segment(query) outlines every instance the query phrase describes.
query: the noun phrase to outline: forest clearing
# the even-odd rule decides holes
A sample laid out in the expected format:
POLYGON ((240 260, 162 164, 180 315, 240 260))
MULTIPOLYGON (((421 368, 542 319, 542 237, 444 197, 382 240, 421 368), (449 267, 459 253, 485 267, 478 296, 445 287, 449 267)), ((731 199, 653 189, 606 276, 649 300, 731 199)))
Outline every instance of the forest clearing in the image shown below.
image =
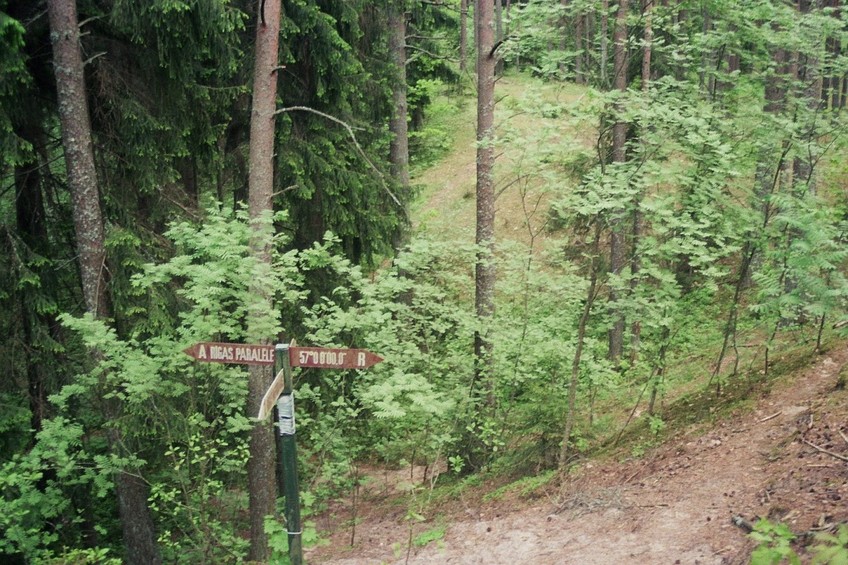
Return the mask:
POLYGON ((0 385, 0 561, 12 564, 559 563, 848 564, 848 21, 843 0, 726 2, 722 0, 384 0, 0 0, 0 360, 6 369, 0 385))

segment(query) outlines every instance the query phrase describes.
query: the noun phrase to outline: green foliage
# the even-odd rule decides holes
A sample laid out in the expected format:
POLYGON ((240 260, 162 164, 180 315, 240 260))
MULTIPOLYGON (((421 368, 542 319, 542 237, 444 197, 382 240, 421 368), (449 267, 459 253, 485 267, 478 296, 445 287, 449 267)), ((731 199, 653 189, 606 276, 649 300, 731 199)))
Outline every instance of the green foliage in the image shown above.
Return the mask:
POLYGON ((47 565, 120 565, 124 562, 119 558, 110 556, 110 550, 107 548, 90 548, 86 549, 81 549, 63 550, 61 554, 44 562, 47 565))
POLYGON ((417 534, 412 540, 412 544, 417 547, 423 547, 434 541, 441 542, 444 538, 446 531, 446 526, 441 525, 417 534))
MULTIPOLYGON (((49 57, 43 57, 50 35, 38 2, 0 1, 0 171, 7 182, 0 191, 0 317, 0 358, 9 374, 0 391, 0 553, 36 562, 113 562, 121 553, 112 481, 121 470, 144 477, 167 562, 237 562, 244 559, 245 467, 251 415, 244 414, 246 381, 243 369, 192 363, 181 350, 198 341, 251 341, 287 335, 307 345, 368 348, 386 359, 369 371, 299 371, 296 386, 304 505, 318 512, 362 483, 361 464, 448 466, 453 475, 484 469, 531 476, 507 487, 529 491, 551 479, 562 446, 572 363, 581 345, 570 448, 587 451, 610 426, 593 415, 643 389, 662 395, 678 380, 702 379, 707 354, 739 328, 776 343, 776 331, 843 316, 846 308, 843 114, 810 95, 810 77, 843 77, 846 57, 827 48, 845 32, 832 12, 767 2, 700 6, 654 5, 653 76, 648 91, 634 81, 628 93, 608 93, 612 47, 601 61, 598 3, 514 2, 509 36, 496 53, 552 82, 573 76, 578 55, 591 88, 556 90, 556 97, 581 97, 569 107, 543 89, 525 102, 500 101, 511 116, 533 116, 533 132, 501 122, 498 144, 517 169, 499 169, 506 199, 538 182, 541 203, 552 203, 548 218, 504 217, 536 238, 531 245, 501 245, 496 254, 499 280, 492 328, 481 328, 473 310, 474 246, 414 237, 391 265, 380 263, 405 221, 401 210, 411 197, 383 178, 394 71, 388 61, 384 5, 362 0, 289 0, 284 2, 279 99, 285 106, 306 106, 341 119, 355 130, 358 148, 342 125, 310 111, 278 115, 275 204, 288 213, 264 219, 261 231, 275 249, 271 268, 250 258, 251 227, 244 211, 198 210, 198 201, 243 197, 253 8, 224 0, 80 2, 87 81, 107 226, 109 289, 115 319, 107 322, 80 315, 69 195, 65 186, 49 57), (616 316, 639 323, 640 335, 618 368, 607 360, 606 335, 616 316), (487 329, 495 347, 491 381, 474 382, 473 335, 487 329), (633 263, 611 276, 606 244, 612 234, 622 235, 633 263), (610 163, 610 124, 627 123, 626 163, 610 163), (578 328, 591 280, 597 284, 585 334, 578 344, 578 328), (574 22, 592 20, 591 43, 577 45, 574 22), (803 74, 791 77, 777 53, 791 53, 803 74), (93 528, 100 547, 80 549, 93 528), (263 295, 272 296, 275 308, 265 313, 263 295), (670 370, 685 357, 690 366, 670 370)), ((449 63, 457 23, 453 5, 407 3, 412 162, 423 167, 444 155, 464 114, 447 87, 456 77, 449 63)), ((758 562, 796 561, 786 527, 764 523, 756 531, 758 562)), ((410 485, 408 548, 442 539, 441 526, 414 536, 411 527, 425 520, 421 486, 410 485)), ((813 562, 845 562, 845 528, 834 536, 821 535, 813 562)), ((658 412, 644 419, 649 436, 630 448, 640 455, 676 420, 658 412)), ((275 559, 284 560, 286 535, 278 522, 268 521, 275 559)), ((629 51, 636 66, 642 20, 633 2, 629 51)), ((456 484, 454 492, 483 480, 475 476, 456 484)))
POLYGON ((525 477, 505 485, 485 495, 483 499, 488 501, 501 499, 506 495, 510 493, 518 493, 519 496, 525 497, 532 494, 547 485, 558 476, 557 470, 549 470, 538 475, 525 477))
POLYGON ((529 66, 534 74, 549 79, 567 79, 573 77, 573 68, 566 62, 573 60, 576 53, 573 49, 566 49, 562 36, 564 19, 570 14, 570 8, 558 3, 534 1, 514 5, 515 14, 511 23, 512 32, 500 49, 501 55, 506 61, 529 66))
MULTIPOLYGON (((274 237, 274 269, 265 269, 251 255, 249 242, 254 230, 243 211, 233 214, 211 208, 204 224, 176 223, 168 232, 177 253, 166 263, 147 265, 131 279, 141 305, 146 297, 153 305, 165 291, 177 297, 168 316, 158 308, 141 309, 130 316, 133 329, 126 338, 105 323, 88 316, 61 315, 62 324, 82 337, 85 347, 93 353, 89 367, 50 399, 65 415, 45 421, 33 450, 6 463, 2 487, 3 520, 10 520, 0 549, 18 551, 30 557, 50 555, 49 547, 60 541, 61 530, 45 528, 46 521, 79 523, 69 489, 76 488, 95 494, 100 499, 110 494, 113 473, 130 469, 143 475, 150 485, 150 506, 158 519, 159 543, 169 562, 225 561, 242 559, 247 543, 237 533, 238 517, 246 505, 246 498, 232 490, 244 480, 250 422, 243 412, 247 384, 242 369, 210 364, 200 367, 181 351, 197 341, 248 341, 256 337, 244 326, 248 313, 257 308, 256 290, 261 289, 281 303, 303 299, 296 254, 279 251, 286 240, 274 237), (103 434, 117 428, 124 442, 122 452, 107 452, 103 434)), ((280 310, 265 313, 259 329, 264 335, 276 335, 280 326, 280 310)))
POLYGON ((459 109, 455 103, 443 94, 444 84, 439 80, 422 79, 409 87, 407 95, 409 104, 423 104, 424 100, 433 102, 428 105, 428 117, 422 126, 415 130, 409 132, 410 164, 419 169, 423 169, 433 164, 451 148, 454 140, 452 127, 455 123, 459 109))
POLYGON ((268 536, 268 542, 272 551, 271 554, 270 563, 277 565, 286 565, 290 563, 288 552, 289 548, 288 541, 288 534, 284 524, 283 524, 271 516, 266 516, 264 526, 265 532, 268 536))
POLYGON ((796 552, 792 549, 791 544, 796 537, 791 531, 788 526, 782 523, 775 524, 765 519, 761 519, 754 525, 754 529, 748 536, 759 544, 751 556, 751 565, 776 565, 785 561, 793 565, 800 565, 801 561, 796 552))
POLYGON ((839 527, 835 535, 827 533, 818 533, 815 537, 817 544, 813 546, 812 550, 813 554, 812 564, 844 565, 848 564, 848 525, 842 523, 839 527))
POLYGON ((15 136, 13 125, 13 110, 9 102, 18 92, 18 88, 28 81, 25 66, 25 58, 23 53, 25 29, 22 24, 2 11, 5 7, 6 1, 0 4, 0 73, 4 78, 0 90, 0 169, 15 165, 20 162, 22 154, 29 149, 27 144, 15 136))

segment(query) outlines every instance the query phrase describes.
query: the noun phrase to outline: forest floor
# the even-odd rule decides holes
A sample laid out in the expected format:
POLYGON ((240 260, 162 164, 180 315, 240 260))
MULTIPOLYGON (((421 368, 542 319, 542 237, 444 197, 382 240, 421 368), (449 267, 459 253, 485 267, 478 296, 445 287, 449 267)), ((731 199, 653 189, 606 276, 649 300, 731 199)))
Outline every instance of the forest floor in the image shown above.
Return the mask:
MULTIPOLYGON (((848 348, 844 344, 817 357, 813 364, 773 384, 770 390, 757 389, 755 405, 740 408, 707 427, 695 424, 637 458, 585 460, 556 485, 552 483, 528 495, 485 496, 486 491, 476 487, 463 490, 452 499, 428 505, 426 521, 407 520, 410 496, 401 492, 408 483, 409 470, 376 473, 360 494, 354 543, 351 547, 350 503, 340 503, 318 518, 318 529, 331 543, 307 552, 307 562, 349 565, 386 563, 527 564, 746 564, 755 545, 731 519, 739 515, 750 522, 761 516, 787 524, 797 534, 817 531, 848 520, 848 390, 836 388, 840 373, 848 370, 848 348)), ((801 537, 796 550, 803 555, 803 543, 812 539, 801 537)))

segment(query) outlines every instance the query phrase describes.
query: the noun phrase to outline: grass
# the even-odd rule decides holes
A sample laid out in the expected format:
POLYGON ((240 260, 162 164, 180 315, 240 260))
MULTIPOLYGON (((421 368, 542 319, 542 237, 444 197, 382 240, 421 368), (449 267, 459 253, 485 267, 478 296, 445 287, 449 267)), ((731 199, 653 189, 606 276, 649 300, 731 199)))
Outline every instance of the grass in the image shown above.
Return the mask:
MULTIPOLYGON (((523 75, 511 73, 499 79, 496 88, 497 105, 495 112, 497 144, 495 176, 497 198, 496 237, 501 241, 507 240, 528 241, 527 221, 537 230, 546 219, 546 193, 562 188, 547 186, 541 174, 541 164, 535 159, 548 153, 541 148, 572 147, 563 140, 576 140, 585 149, 591 147, 591 139, 582 139, 574 129, 573 120, 563 118, 585 94, 585 89, 572 85, 545 83, 523 75), (538 213, 528 219, 527 209, 536 207, 536 201, 540 204, 538 213)), ((476 174, 476 102, 473 92, 468 92, 457 102, 450 102, 456 95, 440 97, 431 112, 425 130, 450 133, 451 141, 445 155, 430 167, 414 167, 412 181, 421 191, 412 208, 415 228, 444 241, 474 241, 476 174)))
POLYGON ((521 497, 526 497, 530 496, 556 479, 558 473, 554 470, 548 470, 537 475, 524 477, 513 482, 509 483, 490 492, 483 496, 483 501, 492 501, 501 499, 510 494, 516 494, 521 497))

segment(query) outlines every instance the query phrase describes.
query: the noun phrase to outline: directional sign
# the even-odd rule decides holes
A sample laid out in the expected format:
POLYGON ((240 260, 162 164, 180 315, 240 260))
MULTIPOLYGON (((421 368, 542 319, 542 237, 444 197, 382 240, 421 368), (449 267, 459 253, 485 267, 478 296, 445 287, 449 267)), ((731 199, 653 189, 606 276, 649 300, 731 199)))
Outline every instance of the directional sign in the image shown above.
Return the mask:
POLYGON ((303 347, 291 347, 289 350, 290 366, 329 369, 364 369, 381 362, 383 358, 369 351, 360 349, 303 347))
POLYGON ((200 342, 182 351, 198 361, 235 364, 274 365, 274 346, 266 345, 209 342, 200 342))

